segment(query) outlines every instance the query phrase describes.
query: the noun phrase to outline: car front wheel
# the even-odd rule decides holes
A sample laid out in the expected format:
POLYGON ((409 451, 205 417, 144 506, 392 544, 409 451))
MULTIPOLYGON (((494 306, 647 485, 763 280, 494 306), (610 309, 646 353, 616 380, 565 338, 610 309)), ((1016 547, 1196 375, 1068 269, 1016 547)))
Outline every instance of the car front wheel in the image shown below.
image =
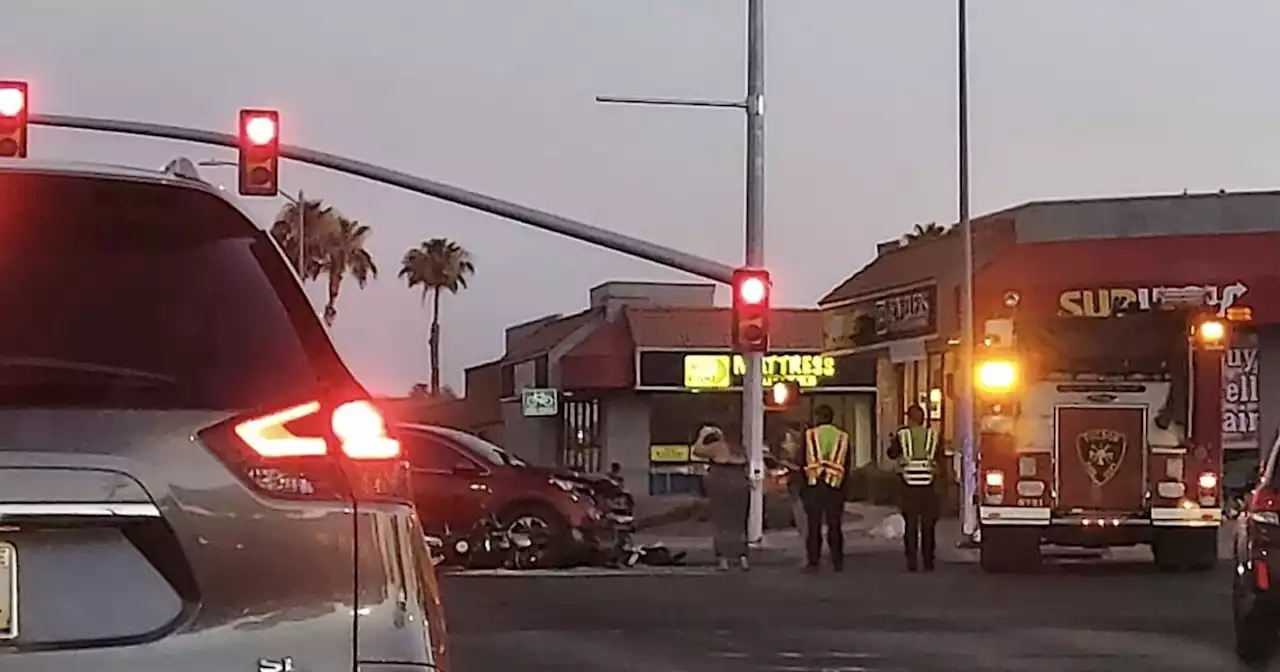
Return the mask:
POLYGON ((509 537, 514 539, 522 537, 530 541, 530 547, 517 553, 517 561, 525 568, 551 568, 564 566, 571 555, 572 543, 569 533, 569 525, 563 516, 548 506, 532 504, 516 505, 499 517, 509 537))

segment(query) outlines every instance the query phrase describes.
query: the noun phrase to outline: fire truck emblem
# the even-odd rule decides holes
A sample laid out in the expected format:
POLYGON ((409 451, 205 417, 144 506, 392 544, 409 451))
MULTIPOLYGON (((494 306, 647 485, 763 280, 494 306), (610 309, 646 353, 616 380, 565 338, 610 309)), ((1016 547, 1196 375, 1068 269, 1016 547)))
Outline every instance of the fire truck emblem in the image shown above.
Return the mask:
POLYGON ((1091 481, 1097 486, 1103 486, 1113 478, 1122 464, 1127 448, 1127 438, 1123 433, 1108 429, 1092 429, 1078 434, 1076 444, 1078 455, 1091 481))

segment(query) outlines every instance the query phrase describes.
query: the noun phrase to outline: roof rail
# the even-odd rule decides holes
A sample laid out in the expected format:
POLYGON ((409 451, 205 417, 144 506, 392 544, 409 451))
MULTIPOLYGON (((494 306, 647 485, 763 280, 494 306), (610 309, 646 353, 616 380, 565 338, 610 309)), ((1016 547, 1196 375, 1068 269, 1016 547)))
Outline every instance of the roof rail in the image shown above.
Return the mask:
POLYGON ((177 157, 166 164, 163 169, 164 174, 208 184, 200 175, 197 167, 191 160, 185 157, 177 157))

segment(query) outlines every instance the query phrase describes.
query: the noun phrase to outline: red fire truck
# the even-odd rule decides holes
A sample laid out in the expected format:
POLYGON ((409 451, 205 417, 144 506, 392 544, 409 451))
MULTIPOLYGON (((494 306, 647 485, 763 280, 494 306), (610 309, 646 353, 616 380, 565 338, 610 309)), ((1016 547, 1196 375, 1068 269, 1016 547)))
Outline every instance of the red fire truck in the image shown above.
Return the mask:
POLYGON ((1156 310, 1113 313, 1109 319, 1017 314, 1018 293, 1006 293, 1004 314, 985 322, 985 338, 978 350, 975 374, 980 428, 978 448, 979 547, 982 569, 989 572, 1026 571, 1040 565, 1042 545, 1100 548, 1149 544, 1159 567, 1172 570, 1210 569, 1217 559, 1217 532, 1222 520, 1221 451, 1222 366, 1232 319, 1247 319, 1246 308, 1222 317, 1207 305, 1203 289, 1168 291, 1156 310))

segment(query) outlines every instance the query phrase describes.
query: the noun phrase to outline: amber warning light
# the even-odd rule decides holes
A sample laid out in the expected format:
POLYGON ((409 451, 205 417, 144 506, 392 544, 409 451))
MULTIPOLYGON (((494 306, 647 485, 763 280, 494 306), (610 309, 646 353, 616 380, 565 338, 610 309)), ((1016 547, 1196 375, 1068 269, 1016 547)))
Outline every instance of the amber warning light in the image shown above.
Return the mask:
POLYGON ((0 81, 0 158, 25 158, 27 154, 28 97, 28 90, 26 82, 0 81))

